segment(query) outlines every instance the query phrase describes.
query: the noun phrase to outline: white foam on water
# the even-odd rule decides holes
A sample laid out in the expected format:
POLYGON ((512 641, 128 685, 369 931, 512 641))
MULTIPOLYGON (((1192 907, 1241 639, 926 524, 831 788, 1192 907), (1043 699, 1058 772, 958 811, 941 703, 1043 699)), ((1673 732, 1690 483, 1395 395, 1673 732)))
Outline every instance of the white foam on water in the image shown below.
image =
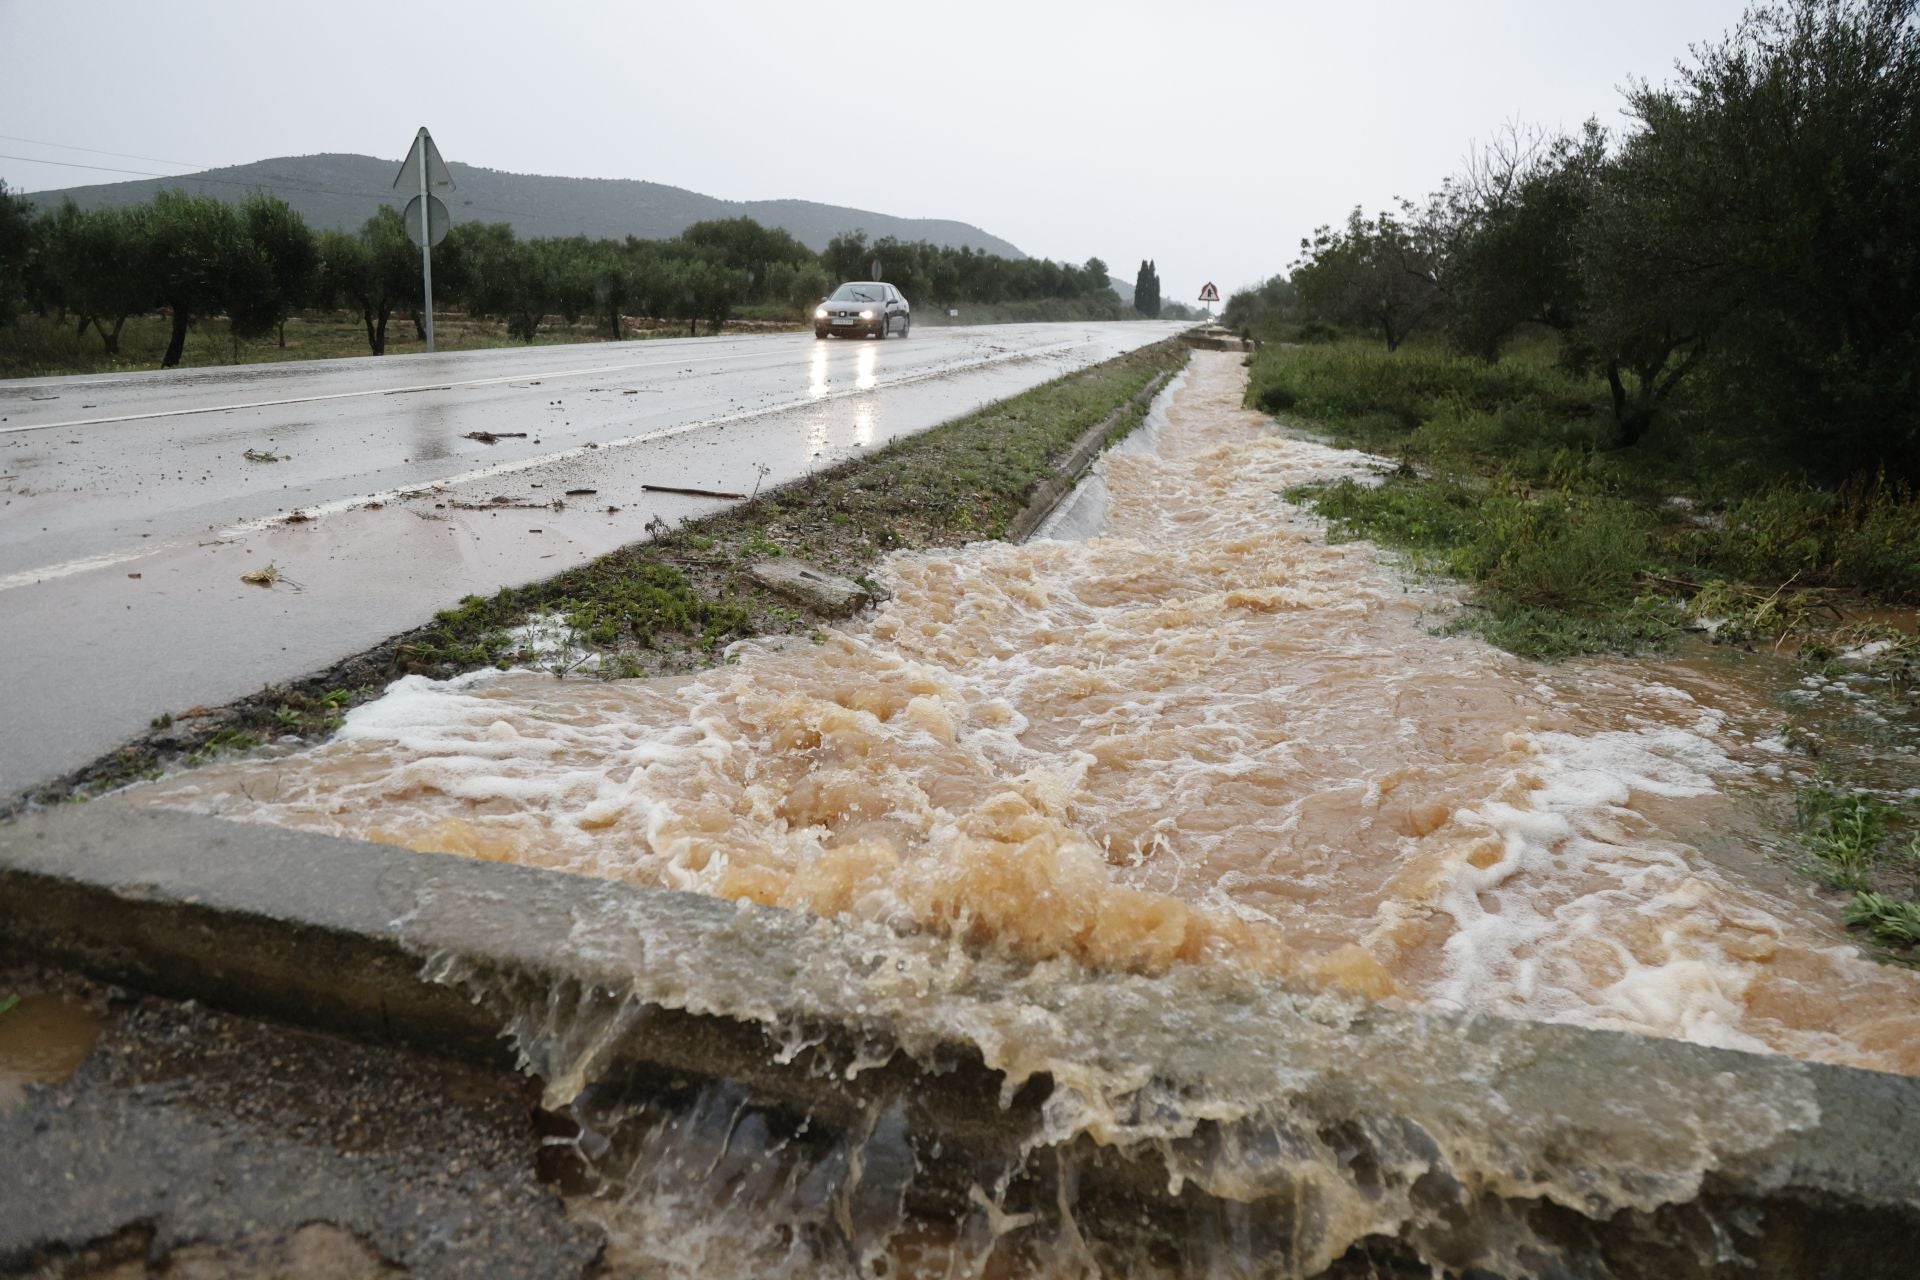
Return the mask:
MULTIPOLYGON (((1698 844, 1729 817, 1729 790, 1759 785, 1779 748, 1756 714, 1668 671, 1635 667, 1544 669, 1422 625, 1452 590, 1409 582, 1365 542, 1329 544, 1323 524, 1278 496, 1298 484, 1371 474, 1373 459, 1277 435, 1238 406, 1238 364, 1203 363, 1154 407, 1153 449, 1111 454, 1099 463, 1115 535, 893 555, 880 568, 893 599, 816 643, 741 642, 715 670, 652 681, 559 681, 538 672, 484 672, 442 684, 412 676, 351 714, 333 742, 302 756, 210 766, 142 790, 135 799, 777 904, 1131 972, 1208 962, 1415 1003, 1612 1027, 1920 1072, 1920 979, 1858 958, 1834 919, 1702 854, 1698 844)), ((551 642, 551 621, 523 638, 536 653, 551 642)))

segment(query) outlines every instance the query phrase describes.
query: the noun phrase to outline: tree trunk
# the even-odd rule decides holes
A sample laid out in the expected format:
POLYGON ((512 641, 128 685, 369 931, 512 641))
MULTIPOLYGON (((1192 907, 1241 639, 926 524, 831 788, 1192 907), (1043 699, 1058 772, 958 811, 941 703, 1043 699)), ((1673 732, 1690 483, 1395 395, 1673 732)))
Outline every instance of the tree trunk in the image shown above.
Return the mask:
POLYGON ((373 311, 371 307, 362 305, 362 316, 371 353, 377 355, 381 354, 380 346, 376 339, 373 311))
POLYGON ((695 317, 689 319, 690 329, 690 336, 697 336, 698 332, 698 319, 695 317))
POLYGON ((409 315, 416 329, 417 339, 424 345, 426 338, 426 331, 420 307, 411 307, 409 311, 409 315))
POLYGON ((278 332, 278 345, 281 350, 285 350, 285 321, 283 317, 278 324, 277 328, 278 332))
POLYGON ((620 341, 622 337, 621 322, 621 313, 618 304, 609 308, 609 318, 612 334, 612 340, 620 341))
POLYGON ((118 341, 125 319, 123 315, 115 319, 110 330, 104 324, 96 322, 95 328, 102 340, 106 355, 117 356, 118 352, 118 341))
POLYGON ((1614 416, 1617 424, 1624 422, 1627 408, 1627 393, 1622 379, 1620 366, 1618 360, 1610 360, 1606 366, 1606 374, 1609 385, 1614 416))
POLYGON ((171 331, 169 343, 163 355, 161 366, 165 368, 177 367, 183 354, 190 316, 184 307, 174 304, 171 308, 171 331))
POLYGON ((386 339, 386 330, 392 307, 383 306, 378 309, 373 341, 373 355, 384 355, 386 339))
POLYGON ((1630 395, 1625 387, 1618 382, 1617 371, 1610 374, 1616 381, 1615 406, 1621 447, 1634 447, 1643 439, 1653 420, 1655 370, 1642 367, 1634 371, 1636 384, 1630 395))
POLYGON ((77 325, 75 336, 77 340, 83 336, 87 330, 93 323, 93 318, 91 315, 81 315, 77 325))

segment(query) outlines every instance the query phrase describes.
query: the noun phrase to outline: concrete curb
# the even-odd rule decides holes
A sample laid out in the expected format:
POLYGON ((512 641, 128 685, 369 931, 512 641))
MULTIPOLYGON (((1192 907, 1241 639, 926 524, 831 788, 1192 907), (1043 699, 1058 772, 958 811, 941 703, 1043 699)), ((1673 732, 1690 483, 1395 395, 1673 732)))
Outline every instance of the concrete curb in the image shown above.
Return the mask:
POLYGON ((363 1036, 498 1061, 500 1027, 513 1025, 547 1081, 647 1067, 741 1082, 768 1100, 851 1130, 880 1108, 902 1107, 907 1129, 942 1143, 915 1194, 949 1202, 985 1172, 1011 1167, 1030 1143, 1074 1161, 1082 1218, 1169 1230, 1224 1203, 1259 1203, 1295 1258, 1310 1260, 1327 1206, 1367 1205, 1375 1236, 1399 1231, 1424 1259, 1500 1271, 1514 1248, 1552 1251, 1559 1276, 1721 1275, 1729 1251, 1753 1262, 1742 1276, 1903 1276, 1920 1238, 1920 1081, 1563 1026, 1418 1015, 1327 1004, 1209 970, 1145 977, 1016 965, 941 942, 690 895, 183 814, 136 810, 109 800, 28 817, 0 828, 0 935, 8 946, 148 990, 363 1036))
POLYGON ((1053 468, 1053 475, 1039 484, 1026 506, 1009 521, 1004 536, 1005 541, 1015 543, 1025 542, 1073 490, 1083 475, 1107 446, 1109 434, 1123 419, 1143 403, 1149 403, 1174 374, 1170 370, 1157 375, 1119 408, 1083 432, 1061 462, 1053 468))

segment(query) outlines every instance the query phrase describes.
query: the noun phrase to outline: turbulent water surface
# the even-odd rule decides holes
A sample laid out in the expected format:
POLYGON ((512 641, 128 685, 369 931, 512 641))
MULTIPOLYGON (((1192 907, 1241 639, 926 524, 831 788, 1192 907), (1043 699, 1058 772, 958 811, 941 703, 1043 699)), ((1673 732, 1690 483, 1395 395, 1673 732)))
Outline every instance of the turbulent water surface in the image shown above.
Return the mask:
POLYGON ((689 678, 610 682, 519 672, 400 682, 318 750, 199 769, 134 792, 139 801, 931 929, 1030 955, 1148 974, 1181 964, 1226 965, 1381 999, 1614 1028, 1920 1074, 1920 976, 1864 959, 1822 902, 1760 855, 1740 793, 1780 775, 1777 712, 1701 665, 1596 663, 1546 669, 1422 625, 1422 613, 1451 606, 1443 591, 1410 583, 1366 543, 1329 545, 1322 526, 1280 497, 1293 484, 1368 471, 1365 457, 1278 436, 1267 419, 1242 409, 1239 358, 1203 352, 1156 411, 1152 445, 1102 459, 1106 536, 894 556, 883 569, 892 602, 815 643, 741 644, 723 666, 689 678))

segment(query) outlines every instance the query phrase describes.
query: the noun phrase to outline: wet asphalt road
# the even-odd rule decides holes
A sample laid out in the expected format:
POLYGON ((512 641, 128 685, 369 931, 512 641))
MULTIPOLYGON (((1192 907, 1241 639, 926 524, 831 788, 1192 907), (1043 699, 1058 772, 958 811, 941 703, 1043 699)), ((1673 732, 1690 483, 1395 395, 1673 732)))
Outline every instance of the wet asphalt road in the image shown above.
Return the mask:
POLYGON ((646 484, 745 492, 796 478, 1036 384, 1178 332, 1178 324, 1129 323, 920 328, 906 341, 815 340, 810 334, 663 340, 0 382, 0 797, 55 778, 116 747, 161 713, 213 705, 310 672, 421 622, 460 597, 544 577, 637 539, 655 516, 675 522, 726 506, 726 502, 642 491, 646 484), (272 563, 282 578, 271 590, 243 583, 240 576, 272 563), (496 498, 564 506, 483 509, 496 498))

